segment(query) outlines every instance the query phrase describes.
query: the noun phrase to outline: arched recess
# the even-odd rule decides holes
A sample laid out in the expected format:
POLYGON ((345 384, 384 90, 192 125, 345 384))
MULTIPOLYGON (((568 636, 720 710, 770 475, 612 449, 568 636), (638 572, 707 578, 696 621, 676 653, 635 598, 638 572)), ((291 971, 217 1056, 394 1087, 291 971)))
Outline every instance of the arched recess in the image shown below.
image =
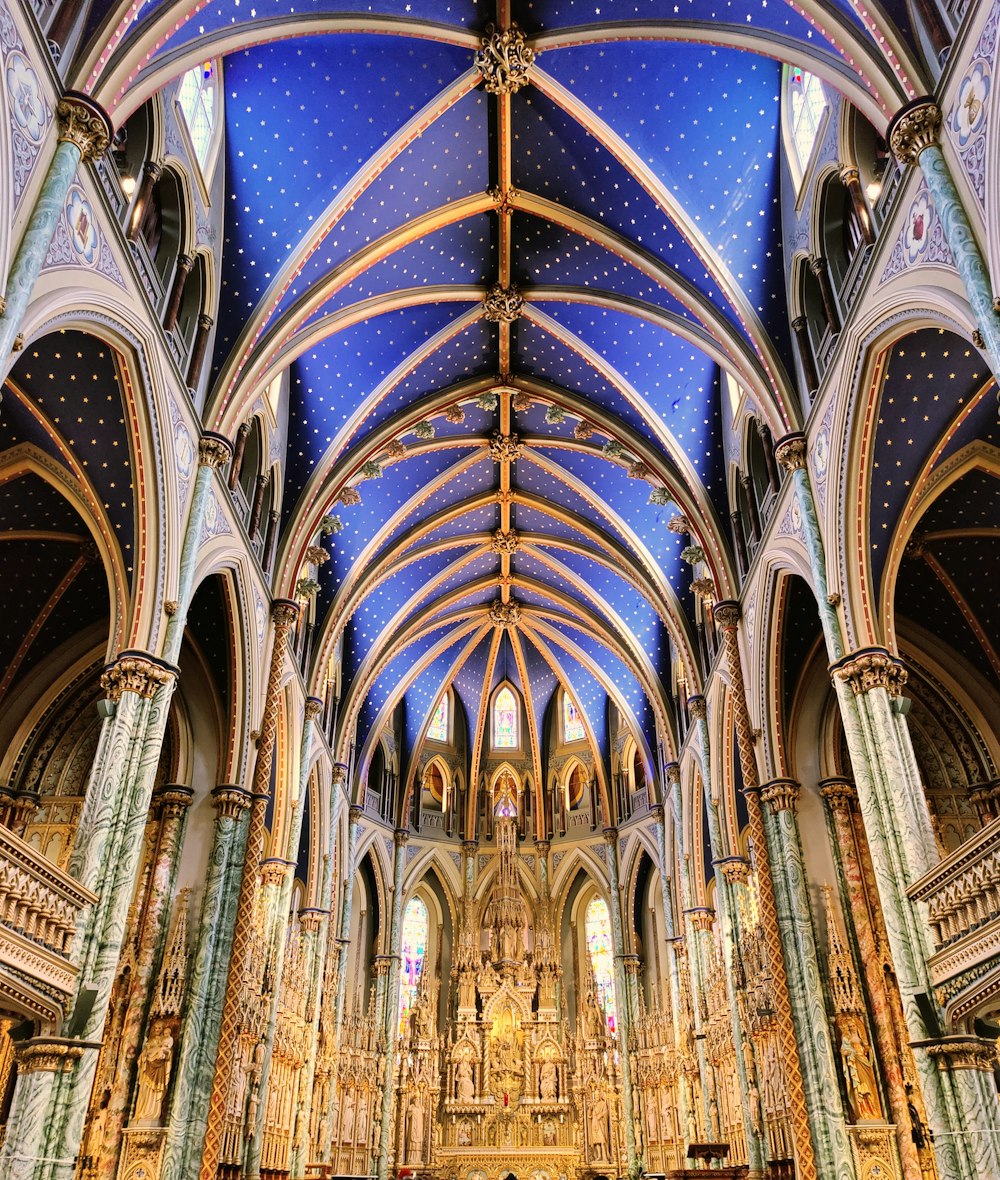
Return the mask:
MULTIPOLYGON (((379 866, 374 852, 370 850, 359 861, 354 880, 347 967, 347 979, 354 984, 346 988, 345 1011, 359 1016, 368 1011, 369 993, 374 980, 372 958, 382 950, 382 935, 384 908, 384 894, 379 866)), ((384 936, 386 943, 389 933, 385 931, 384 936)))
MULTIPOLYGON (((404 908, 404 944, 406 932, 405 915, 415 901, 424 907, 428 922, 423 962, 419 983, 413 977, 413 972, 407 970, 407 954, 405 944, 403 948, 403 982, 410 985, 410 1001, 418 1001, 421 991, 426 995, 434 1036, 448 1018, 450 1010, 450 996, 448 982, 448 966, 451 962, 454 933, 454 908, 451 892, 432 863, 425 871, 417 883, 408 891, 404 908)), ((404 986, 400 988, 400 1028, 402 1032, 408 1017, 411 1022, 429 1019, 414 1004, 410 1004, 408 1012, 408 997, 404 986)))

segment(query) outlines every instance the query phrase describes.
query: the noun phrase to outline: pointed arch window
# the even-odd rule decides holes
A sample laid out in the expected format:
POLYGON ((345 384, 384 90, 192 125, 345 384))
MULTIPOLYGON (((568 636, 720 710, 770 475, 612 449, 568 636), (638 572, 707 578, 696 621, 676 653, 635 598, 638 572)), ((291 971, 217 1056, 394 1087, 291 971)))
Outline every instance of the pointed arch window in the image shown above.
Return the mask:
POLYGON ((575 703, 568 693, 564 692, 562 699, 563 741, 567 743, 585 740, 585 731, 581 715, 575 703))
POLYGON ((799 66, 789 65, 786 72, 786 102, 785 115, 793 156, 792 165, 796 181, 800 183, 807 170, 824 124, 829 105, 822 83, 818 77, 805 71, 799 66))
POLYGON ((404 911, 401 946, 402 967, 399 1003, 399 1029, 401 1034, 405 1032, 406 1022, 417 998, 427 950, 429 923, 427 907, 422 898, 414 897, 408 903, 404 911))
POLYGON ((188 71, 182 78, 177 94, 177 101, 202 175, 207 179, 210 171, 210 165, 219 113, 218 70, 214 61, 206 61, 188 71))
POLYGON ((444 693, 438 703, 427 730, 427 738, 434 741, 449 742, 449 703, 447 693, 444 693))
POLYGON ((610 915, 607 903, 602 897, 596 896, 588 904, 585 915, 585 937, 596 989, 597 1000, 605 1016, 609 1029, 614 1032, 617 1026, 617 1010, 614 977, 614 959, 610 915))
POLYGON ((494 698, 493 711, 493 747, 497 749, 516 749, 519 744, 519 724, 517 700, 512 690, 505 684, 494 698))

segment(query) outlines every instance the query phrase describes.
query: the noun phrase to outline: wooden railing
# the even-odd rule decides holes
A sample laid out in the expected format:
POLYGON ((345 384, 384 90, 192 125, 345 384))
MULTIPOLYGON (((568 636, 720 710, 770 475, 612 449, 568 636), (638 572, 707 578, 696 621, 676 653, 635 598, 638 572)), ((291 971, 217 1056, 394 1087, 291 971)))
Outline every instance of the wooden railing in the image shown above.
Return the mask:
POLYGON ((69 956, 80 911, 97 897, 7 828, 0 826, 0 1015, 56 1021, 74 986, 76 971, 69 956))
POLYGON ((995 819, 948 855, 932 870, 911 886, 908 892, 912 900, 925 904, 934 942, 934 952, 930 960, 931 974, 949 1020, 952 1024, 1000 1003, 1000 819, 995 819))

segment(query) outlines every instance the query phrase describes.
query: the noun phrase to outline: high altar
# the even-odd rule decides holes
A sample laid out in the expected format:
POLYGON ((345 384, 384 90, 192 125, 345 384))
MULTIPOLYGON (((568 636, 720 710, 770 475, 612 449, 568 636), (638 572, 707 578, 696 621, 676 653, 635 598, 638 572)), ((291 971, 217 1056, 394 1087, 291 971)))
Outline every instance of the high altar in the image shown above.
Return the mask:
POLYGON ((498 783, 494 811, 498 862, 494 886, 481 910, 467 889, 462 900, 458 941, 453 969, 458 1008, 441 1037, 434 1034, 431 1014, 435 982, 425 980, 403 1031, 404 1044, 399 1075, 395 1151, 397 1168, 423 1175, 480 1180, 509 1171, 538 1180, 621 1174, 627 1167, 622 1128, 620 1065, 617 1046, 590 977, 574 1030, 568 1020, 550 898, 545 890, 532 911, 520 883, 517 850, 517 795, 515 781, 505 774, 498 783))

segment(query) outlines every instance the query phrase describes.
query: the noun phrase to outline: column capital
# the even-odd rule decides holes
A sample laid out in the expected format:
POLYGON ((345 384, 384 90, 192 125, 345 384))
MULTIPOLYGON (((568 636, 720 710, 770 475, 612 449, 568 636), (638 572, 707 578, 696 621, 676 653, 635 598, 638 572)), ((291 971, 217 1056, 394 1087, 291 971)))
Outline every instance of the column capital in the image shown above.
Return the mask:
POLYGON ((842 182, 847 185, 856 181, 860 181, 860 175, 858 165, 847 163, 840 165, 839 172, 839 176, 842 182))
POLYGON ((650 814, 656 822, 661 823, 664 821, 664 805, 661 803, 651 803, 648 809, 650 814))
POLYGON ((715 911, 711 907, 703 906, 691 907, 683 911, 684 915, 690 917, 694 928, 699 931, 711 931, 715 916, 715 911))
POLYGON ((205 431, 199 440, 199 465, 216 469, 228 462, 232 455, 233 448, 228 438, 216 432, 205 431))
POLYGON ((605 841, 609 847, 613 848, 617 846, 618 834, 618 829, 612 826, 608 826, 603 829, 602 833, 605 841))
POLYGON ((40 1072, 69 1073, 90 1043, 64 1038, 37 1037, 15 1044, 15 1057, 19 1074, 40 1072))
POLYGON ((104 155, 111 143, 114 131, 110 118, 100 105, 87 95, 76 91, 67 91, 57 104, 57 115, 59 126, 58 141, 71 143, 78 147, 84 160, 96 160, 104 155))
POLYGON ((405 847, 408 842, 410 837, 409 829, 400 827, 395 829, 394 834, 394 843, 397 848, 405 847))
POLYGON ((736 630, 742 614, 740 603, 735 600, 723 600, 714 604, 712 611, 713 622, 722 630, 736 630))
POLYGON ((198 327, 207 332, 214 325, 214 320, 212 316, 206 313, 201 313, 198 318, 198 327))
POLYGON ((805 330, 808 326, 808 321, 806 315, 800 315, 790 321, 790 326, 792 330, 797 332, 805 330))
POLYGON ((924 96, 910 102, 900 109, 890 122, 886 137, 892 151, 898 161, 905 166, 916 163, 921 153, 927 148, 938 144, 942 122, 942 111, 933 97, 924 96))
POLYGON ((687 702, 688 708, 692 716, 697 720, 707 720, 707 704, 703 695, 698 694, 687 697, 687 702))
POLYGON ((194 790, 190 787, 183 784, 165 784, 154 792, 153 799, 154 805, 158 806, 161 818, 179 819, 183 816, 193 801, 194 790))
POLYGON ((310 696, 306 698, 304 709, 305 721, 312 721, 321 714, 324 704, 323 700, 318 697, 310 696))
POLYGON ((333 764, 331 771, 331 780, 334 785, 341 785, 347 781, 348 769, 347 765, 343 763, 338 762, 333 764))
POLYGON ((906 683, 908 674, 902 663, 885 648, 869 647, 851 653, 830 666, 832 675, 836 678, 849 684, 855 696, 862 696, 872 689, 884 688, 891 697, 898 697, 906 683))
POLYGON ((298 912, 300 930, 306 933, 318 933, 321 928, 323 919, 328 915, 328 911, 322 909, 309 907, 302 909, 298 912))
POLYGON ((275 857, 263 860, 260 865, 260 872, 262 884, 280 886, 289 874, 295 867, 295 862, 275 857))
POLYGON ((818 276, 825 270, 827 263, 826 257, 820 255, 810 254, 808 257, 808 264, 813 273, 818 276))
POLYGON ((643 962, 641 958, 638 954, 623 954, 622 959, 623 965, 626 972, 636 976, 640 976, 643 966, 643 962))
POLYGON ((462 852, 467 856, 474 856, 478 848, 478 842, 474 840, 463 840, 462 845, 462 852))
POLYGON ((550 842, 547 840, 537 840, 535 846, 538 854, 543 857, 547 856, 550 850, 550 842))
POLYGON ((293 600, 280 598, 272 601, 271 608, 271 616, 277 628, 282 628, 286 629, 296 621, 299 613, 299 605, 293 600))
POLYGON ((819 792, 832 812, 847 811, 851 810, 857 798, 857 792, 854 783, 849 779, 843 776, 833 776, 819 781, 819 792))
POLYGON ((787 778, 777 778, 761 785, 760 794, 761 799, 773 813, 785 810, 795 813, 800 790, 800 784, 794 780, 787 778))
POLYGON ((979 1070, 990 1074, 997 1068, 997 1046, 994 1040, 965 1035, 953 1035, 926 1041, 912 1042, 911 1047, 924 1049, 936 1062, 940 1071, 961 1070, 979 1070))
POLYGON ((664 768, 668 784, 676 785, 680 783, 680 763, 676 761, 672 761, 667 763, 664 768))
POLYGON ((349 811, 350 823, 358 824, 363 816, 364 812, 364 808, 362 804, 354 803, 350 805, 349 811))
POLYGON ((186 273, 189 273, 193 268, 195 261, 195 256, 187 254, 181 254, 177 260, 177 267, 186 273))
POLYGON ((217 816, 236 819, 251 806, 251 793, 244 788, 236 784, 220 784, 211 793, 217 816))
POLYGON ((806 463, 807 443, 806 436, 800 432, 794 432, 784 436, 775 443, 774 452, 776 461, 787 471, 805 469, 806 463))
POLYGON ((749 860, 741 856, 730 856, 713 860, 713 865, 719 868, 725 880, 731 884, 748 884, 751 867, 749 860))
POLYGON ((126 650, 119 654, 116 660, 105 668, 99 681, 107 699, 118 701, 124 692, 131 692, 150 700, 160 687, 173 681, 179 672, 176 667, 145 652, 134 650, 126 650))

